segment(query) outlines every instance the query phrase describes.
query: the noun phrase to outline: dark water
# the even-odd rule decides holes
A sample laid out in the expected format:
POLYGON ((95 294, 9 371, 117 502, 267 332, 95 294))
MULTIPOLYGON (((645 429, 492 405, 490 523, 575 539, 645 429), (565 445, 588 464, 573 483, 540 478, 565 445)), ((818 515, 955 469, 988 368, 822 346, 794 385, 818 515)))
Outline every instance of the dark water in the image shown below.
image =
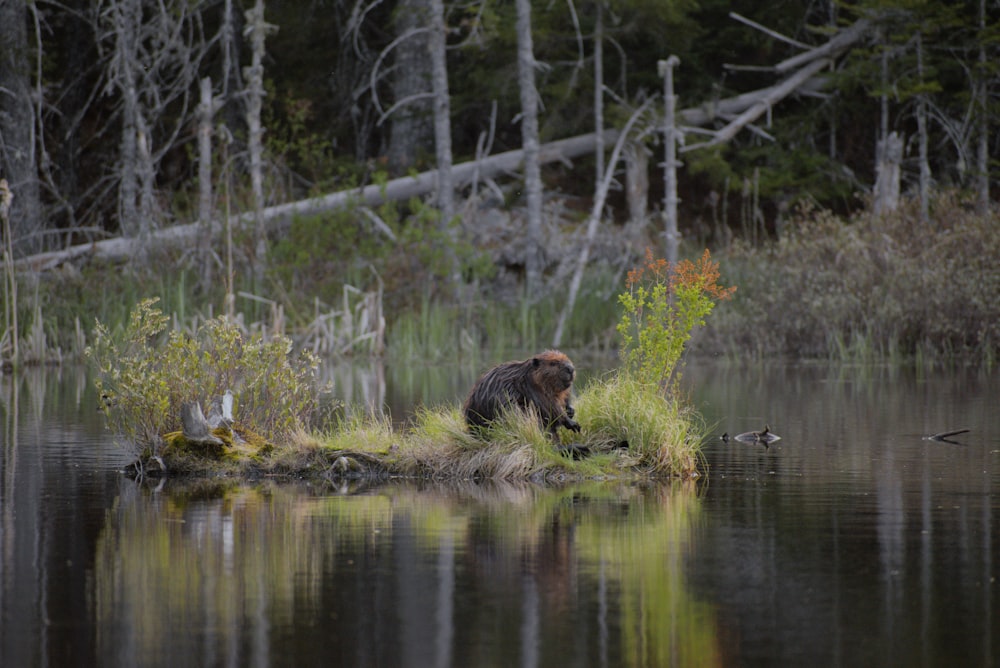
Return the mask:
MULTIPOLYGON (((157 482, 138 484, 115 472, 123 453, 102 430, 89 384, 75 370, 39 371, 0 379, 0 666, 820 666, 1000 666, 1000 599, 996 580, 1000 555, 1000 382, 997 374, 788 365, 767 367, 691 366, 684 385, 715 433, 760 429, 766 422, 784 438, 770 448, 713 441, 704 449, 709 473, 695 484, 588 483, 555 490, 531 485, 436 485, 411 483, 333 488, 273 481, 258 484, 157 482), (922 436, 955 428, 972 429, 952 443, 925 440, 922 436)), ((398 416, 414 405, 454 401, 470 381, 439 370, 388 372, 359 369, 332 374, 354 401, 390 404, 398 416)))

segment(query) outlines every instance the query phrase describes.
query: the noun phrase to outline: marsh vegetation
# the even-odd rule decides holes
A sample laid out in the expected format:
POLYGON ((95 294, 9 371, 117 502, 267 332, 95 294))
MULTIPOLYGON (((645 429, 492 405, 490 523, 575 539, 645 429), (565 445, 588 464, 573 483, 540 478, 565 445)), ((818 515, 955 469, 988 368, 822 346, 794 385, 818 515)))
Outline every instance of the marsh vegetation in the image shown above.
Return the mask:
POLYGON ((621 322, 623 361, 619 369, 581 389, 576 400, 580 428, 579 441, 558 448, 559 432, 547 433, 531 405, 520 411, 513 405, 485 428, 470 432, 458 407, 420 407, 410 427, 400 431, 383 413, 348 415, 333 409, 323 418, 322 388, 315 386, 316 357, 306 350, 293 354, 291 341, 280 335, 245 334, 237 323, 223 316, 207 321, 194 334, 166 328, 170 319, 149 300, 139 303, 122 332, 114 333, 99 322, 89 356, 96 368, 96 380, 110 427, 135 454, 137 471, 269 473, 306 474, 333 477, 402 475, 435 478, 484 479, 540 479, 634 475, 696 476, 700 443, 697 416, 675 389, 684 345, 717 303, 733 292, 718 285, 719 269, 706 250, 697 264, 686 260, 674 266, 648 255, 645 266, 629 274, 629 289, 618 296, 625 312, 621 322), (229 392, 233 405, 205 438, 192 438, 184 415, 193 404, 198 414, 229 392))

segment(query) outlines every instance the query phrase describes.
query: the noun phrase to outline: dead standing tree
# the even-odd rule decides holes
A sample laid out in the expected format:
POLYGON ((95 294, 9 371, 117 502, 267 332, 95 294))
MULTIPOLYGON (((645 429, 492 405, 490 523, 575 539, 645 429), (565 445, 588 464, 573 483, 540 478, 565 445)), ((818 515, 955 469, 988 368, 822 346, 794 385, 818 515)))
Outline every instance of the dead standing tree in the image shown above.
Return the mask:
POLYGON ((245 12, 246 24, 244 28, 244 35, 249 38, 251 46, 251 65, 243 71, 246 82, 245 96, 248 139, 249 164, 254 207, 255 261, 255 271, 259 279, 263 274, 263 263, 266 252, 266 242, 262 224, 259 218, 265 202, 263 180, 264 165, 263 126, 261 119, 263 100, 265 93, 263 79, 263 60, 265 53, 265 42, 267 35, 277 32, 277 26, 267 23, 264 18, 265 9, 263 0, 256 0, 254 6, 245 12))
POLYGON ((244 36, 250 39, 251 51, 251 65, 243 70, 246 83, 245 95, 246 105, 246 119, 248 130, 248 146, 251 186, 255 208, 258 212, 264 208, 263 171, 263 138, 264 130, 261 120, 263 101, 265 94, 263 79, 264 70, 263 65, 266 37, 278 30, 277 26, 267 23, 264 17, 265 9, 263 0, 256 0, 254 6, 245 12, 246 23, 244 29, 244 36))
MULTIPOLYGON (((450 224, 455 214, 449 90, 446 54, 448 29, 443 0, 411 0, 405 20, 396 22, 401 32, 378 56, 370 74, 370 88, 374 105, 379 112, 378 124, 382 124, 394 114, 402 114, 393 127, 395 161, 411 160, 418 147, 418 137, 415 132, 410 138, 411 142, 405 145, 400 135, 403 128, 417 129, 421 107, 431 100, 435 154, 437 166, 434 189, 439 216, 438 225, 443 235, 450 235, 450 224), (387 109, 382 108, 378 94, 378 81, 382 77, 381 64, 392 52, 398 52, 393 91, 399 98, 387 109), (429 74, 431 89, 426 90, 426 79, 429 74), (420 57, 413 48, 414 43, 421 47, 415 50, 426 57, 420 57), (417 110, 406 109, 416 104, 417 110)), ((450 282, 457 288, 459 279, 458 262, 450 245, 447 250, 450 282)))
MULTIPOLYGON (((797 64, 805 70, 796 72, 777 84, 717 101, 710 105, 698 105, 677 112, 678 124, 685 130, 707 126, 719 120, 729 122, 708 144, 726 141, 781 100, 796 91, 813 93, 825 83, 819 74, 828 64, 827 57, 837 55, 863 36, 867 24, 859 23, 847 28, 824 45, 782 62, 773 69, 784 73, 797 64), (811 58, 823 58, 815 63, 811 58)), ((400 201, 434 192, 439 184, 437 170, 391 180, 384 184, 377 184, 269 207, 260 212, 259 221, 264 224, 291 219, 295 215, 315 215, 350 206, 376 206, 387 201, 400 201)), ((42 271, 78 257, 87 256, 110 260, 126 258, 133 250, 132 240, 119 238, 106 240, 24 258, 17 264, 42 271)), ((451 172, 454 187, 519 171, 525 160, 523 150, 514 150, 455 165, 451 172)), ((551 142, 539 147, 538 158, 539 163, 570 160, 592 153, 597 143, 596 132, 551 142)), ((198 237, 198 224, 174 226, 156 233, 155 239, 162 244, 185 244, 198 237)), ((614 143, 621 133, 615 129, 607 129, 600 134, 605 145, 614 143)), ((246 214, 231 218, 233 225, 247 225, 255 220, 246 214)), ((683 146, 682 151, 705 145, 683 146)))
POLYGON ((105 91, 117 93, 120 100, 117 111, 120 117, 120 151, 116 177, 119 183, 119 215, 123 235, 145 237, 151 233, 159 216, 155 192, 155 179, 159 164, 166 152, 175 146, 179 134, 190 118, 189 108, 200 61, 208 47, 201 30, 198 4, 180 1, 155 3, 142 0, 106 0, 98 6, 98 18, 104 39, 99 45, 107 58, 105 91))
POLYGON ((516 23, 517 45, 518 83, 521 102, 522 145, 524 165, 524 176, 527 211, 527 255, 525 259, 526 281, 526 293, 530 299, 540 284, 542 259, 541 255, 542 199, 543 195, 540 169, 538 119, 539 98, 534 73, 536 62, 534 56, 531 29, 531 0, 516 0, 517 19, 516 23))
MULTIPOLYGON (((804 86, 832 62, 830 59, 838 55, 863 36, 867 29, 867 22, 860 21, 823 45, 778 64, 774 71, 786 72, 796 67, 800 68, 776 86, 757 92, 747 104, 746 108, 721 129, 715 132, 709 141, 681 149, 687 150, 716 145, 729 141, 742 129, 764 114, 776 103, 804 86)), ((660 64, 665 83, 664 97, 665 107, 663 126, 666 147, 665 166, 665 197, 664 208, 666 245, 669 260, 675 263, 678 243, 676 212, 677 201, 675 144, 678 131, 675 125, 675 102, 671 70, 680 62, 674 57, 660 64)), ((556 328, 553 346, 559 346, 564 325, 572 311, 582 275, 597 228, 600 211, 624 138, 620 137, 613 153, 605 180, 596 195, 596 203, 589 219, 580 258, 574 274, 568 296, 556 328)), ((702 125, 691 121, 700 120, 694 112, 681 112, 680 117, 693 125, 702 125)), ((638 115, 638 111, 629 121, 625 134, 638 115)))
POLYGON ((10 233, 14 239, 5 239, 13 252, 35 252, 41 248, 41 235, 35 234, 44 226, 37 173, 38 167, 36 144, 40 129, 36 123, 35 100, 40 104, 41 94, 33 95, 31 88, 31 71, 27 25, 29 2, 0 2, 0 178, 7 178, 13 197, 10 212, 10 233))

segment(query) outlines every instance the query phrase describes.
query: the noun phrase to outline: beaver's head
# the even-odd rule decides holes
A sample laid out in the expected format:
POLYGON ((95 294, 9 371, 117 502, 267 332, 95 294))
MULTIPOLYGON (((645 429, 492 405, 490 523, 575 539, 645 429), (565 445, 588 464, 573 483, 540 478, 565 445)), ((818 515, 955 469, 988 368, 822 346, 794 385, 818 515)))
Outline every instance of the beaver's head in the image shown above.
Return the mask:
POLYGON ((570 388, 575 378, 575 367, 569 358, 561 352, 549 350, 532 358, 532 364, 534 368, 534 372, 540 383, 552 388, 557 391, 562 391, 570 388))

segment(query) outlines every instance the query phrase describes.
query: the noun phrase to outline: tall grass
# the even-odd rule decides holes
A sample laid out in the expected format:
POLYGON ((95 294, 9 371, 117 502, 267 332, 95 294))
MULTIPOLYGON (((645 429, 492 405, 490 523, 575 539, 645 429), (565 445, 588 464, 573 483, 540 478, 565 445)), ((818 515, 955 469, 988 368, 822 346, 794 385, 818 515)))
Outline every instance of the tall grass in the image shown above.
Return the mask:
POLYGON ((678 397, 664 393, 660 388, 641 381, 624 372, 619 372, 591 383, 581 392, 576 402, 577 418, 581 425, 584 443, 596 452, 617 452, 627 466, 651 473, 672 472, 676 474, 689 475, 697 470, 701 441, 696 412, 682 404, 678 397))
MULTIPOLYGON (((522 294, 512 302, 488 299, 457 305, 434 300, 425 294, 416 308, 393 314, 388 324, 387 339, 387 355, 396 362, 431 361, 476 361, 492 353, 496 355, 511 351, 540 350, 550 347, 562 307, 563 292, 559 291, 539 299, 522 294)), ((585 349, 606 352, 614 347, 615 324, 620 316, 620 308, 614 296, 621 287, 615 276, 599 273, 584 283, 564 334, 564 347, 576 350, 585 349)))
POLYGON ((582 478, 634 476, 691 476, 697 473, 699 443, 691 413, 655 389, 617 377, 610 381, 593 384, 579 396, 577 416, 581 418, 582 433, 564 448, 556 447, 533 415, 509 410, 482 434, 470 433, 457 407, 420 408, 411 426, 397 431, 384 416, 370 414, 353 416, 332 432, 319 439, 319 450, 328 461, 346 460, 343 470, 376 468, 383 473, 447 480, 527 480, 550 481, 582 478), (587 456, 574 458, 573 452, 587 456))

